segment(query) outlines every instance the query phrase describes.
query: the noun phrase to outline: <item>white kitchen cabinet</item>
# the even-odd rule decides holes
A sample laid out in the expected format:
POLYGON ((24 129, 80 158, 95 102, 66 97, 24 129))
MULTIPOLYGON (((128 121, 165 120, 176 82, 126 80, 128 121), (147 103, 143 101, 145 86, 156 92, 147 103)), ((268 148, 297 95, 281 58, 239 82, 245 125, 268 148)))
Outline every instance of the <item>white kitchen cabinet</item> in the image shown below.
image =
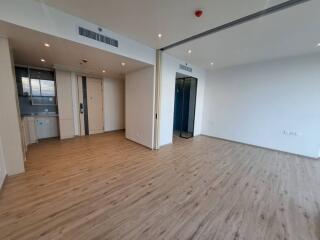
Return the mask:
POLYGON ((42 139, 56 137, 58 136, 58 122, 57 117, 49 117, 45 116, 47 117, 36 117, 35 119, 35 123, 37 135, 38 139, 42 139))
POLYGON ((27 146, 33 143, 37 143, 38 141, 38 139, 35 126, 35 118, 30 116, 27 117, 23 117, 21 127, 22 125, 22 134, 23 138, 22 139, 23 141, 24 151, 27 152, 27 146))
POLYGON ((22 122, 22 128, 24 137, 24 141, 25 145, 26 146, 30 144, 35 143, 38 141, 35 125, 35 121, 34 117, 23 117, 22 122))

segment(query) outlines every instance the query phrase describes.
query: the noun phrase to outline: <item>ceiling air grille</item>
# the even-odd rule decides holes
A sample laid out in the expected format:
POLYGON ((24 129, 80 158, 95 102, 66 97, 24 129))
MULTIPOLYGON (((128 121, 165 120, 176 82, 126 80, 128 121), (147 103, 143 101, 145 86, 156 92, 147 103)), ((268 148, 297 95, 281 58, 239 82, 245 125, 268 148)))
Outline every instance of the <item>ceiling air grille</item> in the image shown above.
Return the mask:
POLYGON ((79 35, 92 39, 97 41, 102 42, 115 47, 118 47, 118 40, 113 39, 103 35, 90 30, 86 29, 82 27, 79 27, 79 35))
POLYGON ((182 64, 180 64, 179 67, 180 69, 190 72, 192 72, 192 68, 182 64))

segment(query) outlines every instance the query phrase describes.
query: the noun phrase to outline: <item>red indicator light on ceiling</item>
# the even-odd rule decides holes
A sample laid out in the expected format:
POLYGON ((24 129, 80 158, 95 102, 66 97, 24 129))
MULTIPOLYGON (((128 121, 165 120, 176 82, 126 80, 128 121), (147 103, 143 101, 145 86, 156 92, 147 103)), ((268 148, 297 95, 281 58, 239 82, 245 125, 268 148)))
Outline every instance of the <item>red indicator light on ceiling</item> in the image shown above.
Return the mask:
POLYGON ((195 13, 196 18, 197 17, 201 17, 203 15, 203 11, 201 10, 196 10, 195 13))

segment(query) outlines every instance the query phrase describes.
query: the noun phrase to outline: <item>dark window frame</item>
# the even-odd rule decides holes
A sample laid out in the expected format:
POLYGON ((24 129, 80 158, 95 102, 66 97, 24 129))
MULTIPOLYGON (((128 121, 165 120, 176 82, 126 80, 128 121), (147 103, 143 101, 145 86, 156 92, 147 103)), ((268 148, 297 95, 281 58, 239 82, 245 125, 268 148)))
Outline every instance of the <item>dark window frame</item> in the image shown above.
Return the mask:
POLYGON ((17 66, 15 67, 16 73, 16 79, 18 90, 18 96, 21 97, 27 97, 29 98, 32 105, 57 105, 57 91, 56 84, 55 75, 54 71, 32 68, 17 66), (54 84, 54 95, 47 96, 42 94, 41 83, 41 81, 52 81, 54 84), (31 81, 32 79, 37 80, 39 85, 40 95, 39 94, 35 95, 33 93, 31 81), (52 103, 35 103, 33 99, 34 98, 53 98, 53 99, 52 103), (22 78, 28 78, 29 86, 29 90, 28 94, 24 94, 22 80, 22 78))

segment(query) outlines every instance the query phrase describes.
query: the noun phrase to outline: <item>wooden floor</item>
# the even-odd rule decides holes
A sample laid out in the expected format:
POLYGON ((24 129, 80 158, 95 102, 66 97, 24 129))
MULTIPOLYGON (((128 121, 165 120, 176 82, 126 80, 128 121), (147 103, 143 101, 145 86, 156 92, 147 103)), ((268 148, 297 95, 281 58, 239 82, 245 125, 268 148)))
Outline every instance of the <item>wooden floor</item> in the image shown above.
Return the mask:
POLYGON ((123 133, 112 133, 61 141, 47 141, 31 147, 28 156, 25 174, 8 178, 0 195, 0 239, 71 239, 75 240, 88 239, 117 239, 121 240, 168 239, 178 239, 257 240, 261 239, 272 240, 280 239, 305 240, 320 239, 320 161, 205 137, 197 137, 189 140, 176 138, 173 145, 167 146, 158 151, 151 151, 139 145, 124 139, 123 133))

